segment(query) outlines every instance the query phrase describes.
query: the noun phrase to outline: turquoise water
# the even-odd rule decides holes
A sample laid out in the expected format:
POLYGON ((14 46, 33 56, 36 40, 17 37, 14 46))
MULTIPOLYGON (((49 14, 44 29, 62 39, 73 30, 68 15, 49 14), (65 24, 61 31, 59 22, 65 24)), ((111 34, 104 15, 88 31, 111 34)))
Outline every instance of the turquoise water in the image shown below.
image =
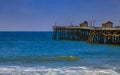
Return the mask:
POLYGON ((14 75, 39 75, 91 75, 119 75, 120 71, 120 46, 108 45, 96 44, 92 44, 82 41, 56 40, 52 40, 52 32, 0 32, 0 74, 7 75, 7 74, 14 75))

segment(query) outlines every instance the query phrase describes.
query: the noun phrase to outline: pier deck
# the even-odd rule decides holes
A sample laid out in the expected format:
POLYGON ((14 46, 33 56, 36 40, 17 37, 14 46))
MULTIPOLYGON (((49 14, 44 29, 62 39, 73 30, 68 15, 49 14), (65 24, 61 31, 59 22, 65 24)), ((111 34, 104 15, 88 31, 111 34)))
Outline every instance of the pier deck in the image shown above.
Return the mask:
POLYGON ((114 27, 110 28, 96 27, 87 27, 73 26, 53 26, 53 31, 54 29, 53 35, 53 39, 56 40, 75 40, 86 41, 92 43, 96 43, 109 44, 113 44, 117 45, 120 44, 120 28, 116 28, 114 27))

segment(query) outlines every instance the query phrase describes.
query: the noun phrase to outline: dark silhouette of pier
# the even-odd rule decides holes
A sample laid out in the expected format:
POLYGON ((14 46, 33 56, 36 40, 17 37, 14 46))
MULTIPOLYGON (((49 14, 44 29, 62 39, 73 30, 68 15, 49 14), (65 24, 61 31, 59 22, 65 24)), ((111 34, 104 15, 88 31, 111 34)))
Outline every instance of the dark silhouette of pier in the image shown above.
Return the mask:
POLYGON ((92 27, 88 26, 88 25, 87 21, 84 21, 84 22, 79 25, 81 26, 53 26, 53 31, 54 29, 53 33, 53 37, 51 37, 55 40, 75 40, 82 41, 86 41, 90 43, 94 43, 109 44, 120 45, 120 27, 113 27, 113 23, 109 21, 102 24, 102 27, 92 27))

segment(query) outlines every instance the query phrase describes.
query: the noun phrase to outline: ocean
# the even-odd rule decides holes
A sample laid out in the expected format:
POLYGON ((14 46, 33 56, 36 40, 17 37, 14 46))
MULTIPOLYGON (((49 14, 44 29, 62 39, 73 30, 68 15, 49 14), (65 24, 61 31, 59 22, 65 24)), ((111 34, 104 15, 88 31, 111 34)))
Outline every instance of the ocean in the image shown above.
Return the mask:
POLYGON ((101 44, 91 44, 84 41, 80 41, 60 40, 52 40, 52 32, 18 32, 13 31, 9 32, 0 32, 0 75, 120 75, 120 46, 111 45, 101 44))

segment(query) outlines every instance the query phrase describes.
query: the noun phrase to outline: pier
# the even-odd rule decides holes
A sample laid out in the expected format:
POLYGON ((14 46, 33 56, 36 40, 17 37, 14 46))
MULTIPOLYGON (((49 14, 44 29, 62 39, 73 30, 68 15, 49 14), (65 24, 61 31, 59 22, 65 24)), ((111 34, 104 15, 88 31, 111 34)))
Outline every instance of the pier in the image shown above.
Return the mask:
POLYGON ((109 21, 102 24, 102 27, 92 27, 88 26, 88 25, 87 21, 84 21, 84 22, 79 25, 81 26, 53 26, 53 31, 54 29, 53 33, 53 37, 51 37, 55 40, 70 40, 85 41, 90 43, 94 43, 98 44, 96 43, 105 44, 109 44, 120 45, 120 27, 113 27, 113 23, 109 21))

